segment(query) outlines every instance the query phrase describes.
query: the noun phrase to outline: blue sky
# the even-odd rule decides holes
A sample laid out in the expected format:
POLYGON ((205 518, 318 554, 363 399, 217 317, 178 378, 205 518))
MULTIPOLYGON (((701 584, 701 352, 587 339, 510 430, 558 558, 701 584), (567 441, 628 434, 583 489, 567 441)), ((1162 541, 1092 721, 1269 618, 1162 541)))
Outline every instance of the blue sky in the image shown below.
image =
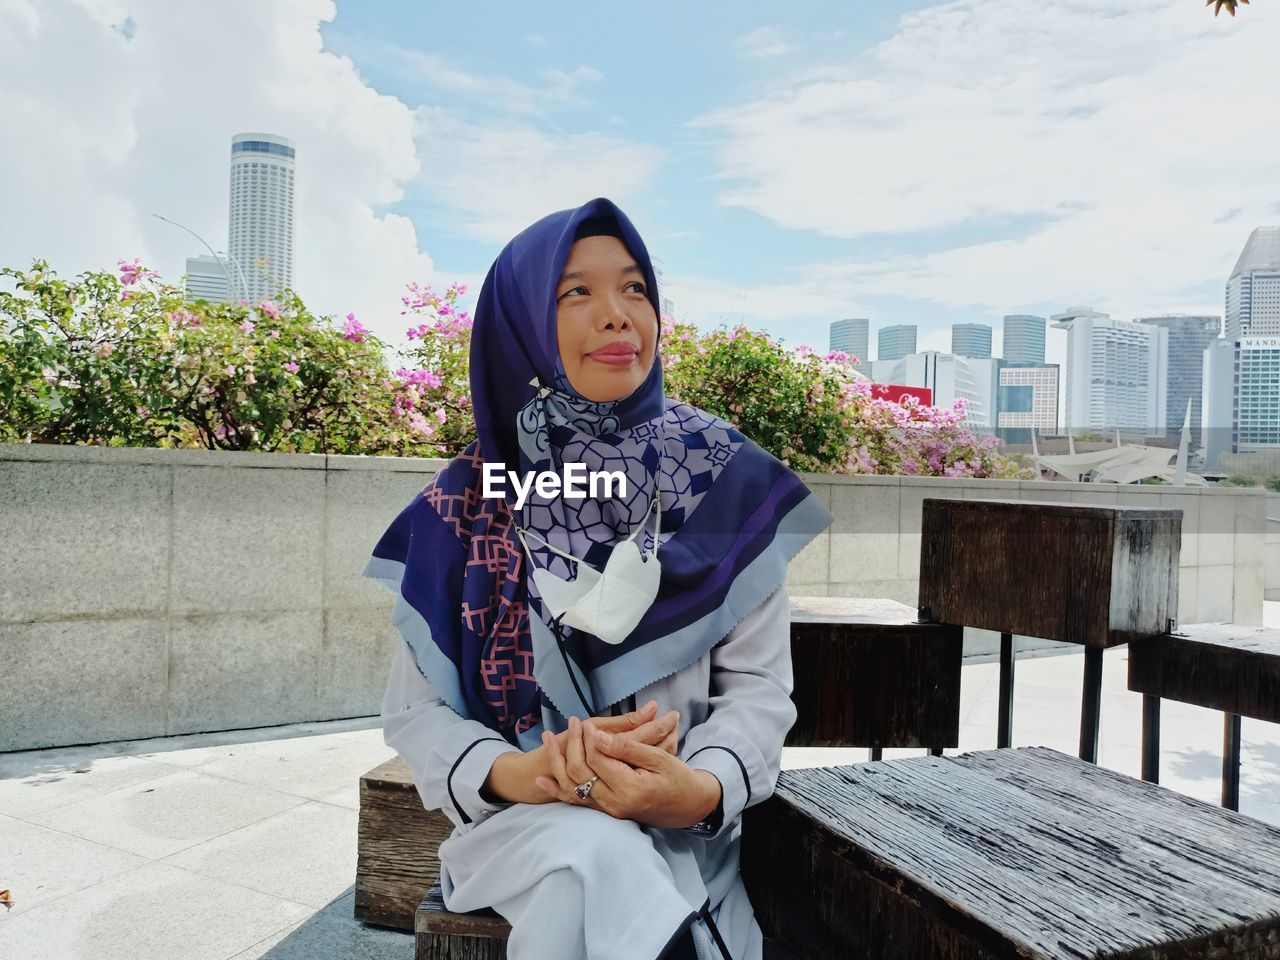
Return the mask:
MULTIPOLYGON (((1083 0, 811 3, 651 4, 630 11, 610 5, 438 4, 315 0, 0 0, 0 107, 8 118, 0 151, 0 263, 47 257, 66 274, 136 255, 175 279, 198 246, 150 214, 161 212, 225 246, 228 142, 236 132, 268 130, 298 143, 297 287, 315 308, 341 316, 351 310, 386 339, 403 336, 399 297, 408 281, 479 283, 503 242, 541 215, 606 194, 625 208, 663 264, 676 313, 705 327, 738 318, 793 342, 823 346, 829 321, 847 316, 920 324, 920 347, 947 349, 951 322, 993 323, 1006 313, 1051 313, 1082 304, 1123 317, 1173 312, 1221 313, 1223 284, 1251 228, 1280 220, 1280 125, 1274 122, 1274 91, 1280 88, 1280 4, 1258 3, 1216 20, 1198 0, 1083 0)), ((1050 360, 1061 357, 1063 333, 1050 331, 1050 360)))

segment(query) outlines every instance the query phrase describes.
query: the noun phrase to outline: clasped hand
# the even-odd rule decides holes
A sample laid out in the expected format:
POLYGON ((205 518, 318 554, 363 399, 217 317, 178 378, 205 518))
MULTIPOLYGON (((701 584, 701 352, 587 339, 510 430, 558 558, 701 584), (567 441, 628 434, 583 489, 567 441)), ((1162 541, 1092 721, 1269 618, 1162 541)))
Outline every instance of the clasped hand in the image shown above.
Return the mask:
POLYGON ((531 770, 535 796, 508 796, 526 802, 561 802, 596 808, 612 816, 662 828, 684 828, 707 818, 721 800, 720 781, 708 771, 692 768, 675 756, 679 739, 679 715, 674 710, 658 717, 656 702, 651 701, 642 708, 620 717, 606 717, 584 720, 570 717, 568 729, 560 734, 543 733, 541 746, 523 755, 523 763, 531 770), (586 801, 577 796, 576 787, 598 777, 586 801))

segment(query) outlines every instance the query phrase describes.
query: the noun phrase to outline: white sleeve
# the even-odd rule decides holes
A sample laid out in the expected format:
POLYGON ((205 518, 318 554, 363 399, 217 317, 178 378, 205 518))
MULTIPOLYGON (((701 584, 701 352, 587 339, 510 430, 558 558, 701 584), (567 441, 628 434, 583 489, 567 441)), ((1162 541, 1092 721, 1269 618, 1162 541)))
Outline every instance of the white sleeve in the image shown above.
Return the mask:
POLYGON ((474 720, 464 719, 441 699, 422 673, 407 642, 401 637, 392 659, 391 670, 381 709, 385 742, 407 763, 426 809, 441 809, 457 826, 477 822, 510 805, 504 802, 492 802, 481 796, 481 789, 498 754, 520 750, 495 731, 474 720))
POLYGON ((783 741, 797 714, 790 697, 793 683, 791 656, 789 599, 784 585, 746 617, 712 650, 709 710, 707 718, 687 733, 679 757, 691 766, 712 772, 722 785, 724 820, 714 836, 731 827, 746 807, 760 802, 773 793, 780 770, 783 741))

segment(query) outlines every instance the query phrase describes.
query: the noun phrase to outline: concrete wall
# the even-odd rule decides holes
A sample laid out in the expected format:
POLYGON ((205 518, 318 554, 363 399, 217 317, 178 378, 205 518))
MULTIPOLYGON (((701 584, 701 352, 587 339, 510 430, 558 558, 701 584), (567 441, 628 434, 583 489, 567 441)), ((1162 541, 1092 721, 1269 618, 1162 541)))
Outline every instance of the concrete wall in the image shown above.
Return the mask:
MULTIPOLYGON (((442 464, 437 460, 11 444, 0 448, 0 751, 376 715, 396 634, 389 621, 391 594, 359 574, 378 535, 442 464)), ((1182 508, 1185 514, 1179 618, 1261 623, 1264 557, 1264 497, 1259 489, 1200 490, 1033 482, 810 475, 805 479, 838 518, 792 562, 788 587, 794 595, 887 596, 915 605, 921 501, 926 496, 1056 499, 1182 508)))

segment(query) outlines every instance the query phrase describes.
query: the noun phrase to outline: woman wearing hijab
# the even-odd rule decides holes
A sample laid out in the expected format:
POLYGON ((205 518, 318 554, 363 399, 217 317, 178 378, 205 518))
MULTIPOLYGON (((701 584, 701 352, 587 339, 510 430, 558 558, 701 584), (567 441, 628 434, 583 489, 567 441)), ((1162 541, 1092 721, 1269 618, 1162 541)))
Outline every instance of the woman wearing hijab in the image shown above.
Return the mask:
POLYGON ((514 960, 701 958, 760 960, 762 939, 738 871, 741 812, 774 790, 784 737, 793 721, 786 563, 833 519, 794 473, 724 420, 663 395, 657 291, 650 255, 628 217, 604 197, 540 219, 506 244, 486 276, 474 314, 470 376, 478 439, 447 464, 396 518, 375 547, 364 574, 385 583, 397 596, 393 619, 401 635, 383 705, 385 741, 408 763, 426 808, 441 808, 456 826, 439 851, 444 902, 454 912, 491 907, 513 924, 507 954, 514 960), (573 490, 498 484, 495 477, 565 474, 566 463, 615 479, 573 490))

